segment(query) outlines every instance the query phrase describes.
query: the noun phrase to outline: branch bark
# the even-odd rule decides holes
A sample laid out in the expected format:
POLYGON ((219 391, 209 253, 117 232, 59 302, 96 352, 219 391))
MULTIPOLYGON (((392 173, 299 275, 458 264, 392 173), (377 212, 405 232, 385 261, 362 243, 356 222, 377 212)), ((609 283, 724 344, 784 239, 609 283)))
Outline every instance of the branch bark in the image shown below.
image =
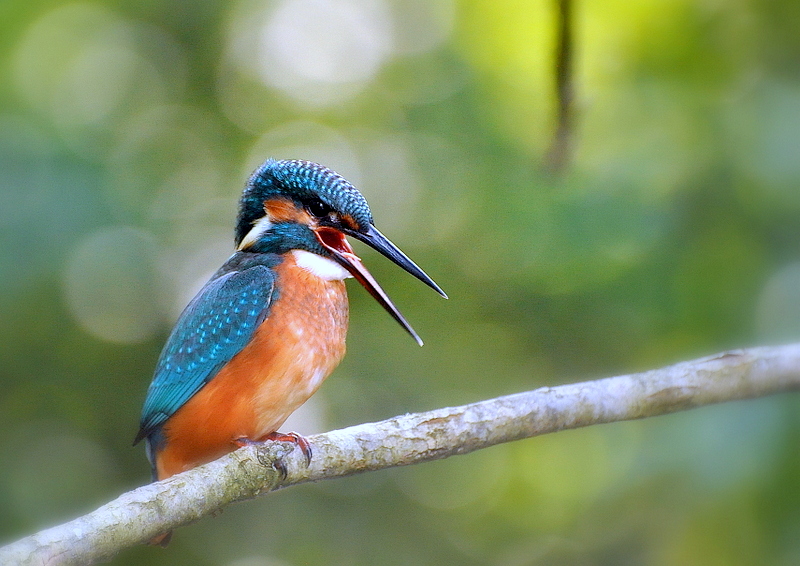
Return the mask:
POLYGON ((539 389, 462 406, 402 416, 380 422, 364 424, 309 437, 315 455, 307 468, 303 456, 290 443, 274 443, 245 447, 214 462, 160 482, 138 488, 78 519, 40 532, 0 548, 0 564, 58 565, 91 563, 110 558, 120 550, 144 542, 164 531, 189 524, 234 502, 293 485, 449 457, 506 442, 572 428, 654 416, 720 402, 758 397, 800 388, 800 344, 736 350, 647 372, 539 389), (288 473, 283 478, 274 465, 279 459, 288 473))

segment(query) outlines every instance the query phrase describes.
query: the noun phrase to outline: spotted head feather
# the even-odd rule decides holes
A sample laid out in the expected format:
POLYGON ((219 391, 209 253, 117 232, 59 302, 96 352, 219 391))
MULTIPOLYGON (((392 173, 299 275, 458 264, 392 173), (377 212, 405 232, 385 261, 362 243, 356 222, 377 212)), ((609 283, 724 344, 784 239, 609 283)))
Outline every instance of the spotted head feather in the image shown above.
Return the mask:
POLYGON ((241 197, 236 227, 236 244, 239 245, 256 220, 264 216, 264 202, 271 198, 280 197, 290 198, 301 206, 307 205, 314 200, 318 200, 333 209, 350 216, 357 227, 366 230, 373 222, 371 211, 365 199, 355 187, 339 174, 328 168, 313 162, 301 160, 287 160, 277 161, 270 158, 252 174, 241 197))

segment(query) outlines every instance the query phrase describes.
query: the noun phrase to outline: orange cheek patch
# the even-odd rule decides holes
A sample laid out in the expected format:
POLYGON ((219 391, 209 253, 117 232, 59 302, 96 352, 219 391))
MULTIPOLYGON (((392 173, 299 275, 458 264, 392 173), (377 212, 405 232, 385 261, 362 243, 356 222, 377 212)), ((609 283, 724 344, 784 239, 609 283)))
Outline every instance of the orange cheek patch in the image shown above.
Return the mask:
POLYGON ((271 222, 295 222, 307 225, 311 223, 311 216, 303 209, 297 206, 292 200, 283 198, 277 198, 264 201, 264 209, 271 222))
POLYGON ((342 214, 340 218, 343 224, 353 230, 358 230, 359 226, 355 220, 351 215, 347 214, 342 214))

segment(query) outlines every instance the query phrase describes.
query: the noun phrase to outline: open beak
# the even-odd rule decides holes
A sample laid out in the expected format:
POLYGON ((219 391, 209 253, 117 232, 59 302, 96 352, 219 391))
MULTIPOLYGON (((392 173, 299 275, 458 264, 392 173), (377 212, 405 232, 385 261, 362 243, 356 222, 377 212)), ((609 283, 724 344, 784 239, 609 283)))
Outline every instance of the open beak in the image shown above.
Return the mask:
POLYGON ((347 270, 387 311, 416 341, 421 347, 423 343, 421 339, 399 311, 385 292, 355 254, 343 233, 353 236, 376 250, 399 266, 425 283, 445 298, 447 297, 440 287, 398 248, 377 230, 374 226, 370 225, 366 233, 346 229, 344 232, 332 227, 322 226, 316 228, 315 233, 318 240, 331 254, 335 261, 347 270))

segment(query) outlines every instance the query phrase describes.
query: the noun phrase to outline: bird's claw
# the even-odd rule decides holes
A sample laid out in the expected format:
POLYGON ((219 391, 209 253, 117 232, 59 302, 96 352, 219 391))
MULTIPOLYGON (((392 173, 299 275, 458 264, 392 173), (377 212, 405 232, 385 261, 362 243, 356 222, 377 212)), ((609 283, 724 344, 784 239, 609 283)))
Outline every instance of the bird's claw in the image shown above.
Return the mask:
MULTIPOLYGON (((312 454, 312 449, 310 444, 306 438, 294 432, 282 433, 276 431, 267 435, 256 441, 246 438, 238 438, 233 442, 240 447, 261 444, 267 441, 282 442, 289 442, 299 447, 305 457, 307 466, 310 465, 312 454)), ((271 465, 280 475, 282 479, 286 479, 288 473, 286 467, 281 458, 277 458, 271 462, 267 462, 259 457, 259 461, 264 465, 271 465)))
POLYGON ((280 476, 281 480, 285 480, 287 478, 288 472, 286 467, 281 457, 274 459, 272 465, 273 469, 278 472, 279 476, 280 476))
POLYGON ((282 433, 276 431, 265 436, 263 440, 268 440, 282 442, 289 442, 294 444, 300 448, 304 455, 306 460, 306 466, 310 465, 312 456, 312 449, 310 444, 306 438, 294 432, 282 433))

